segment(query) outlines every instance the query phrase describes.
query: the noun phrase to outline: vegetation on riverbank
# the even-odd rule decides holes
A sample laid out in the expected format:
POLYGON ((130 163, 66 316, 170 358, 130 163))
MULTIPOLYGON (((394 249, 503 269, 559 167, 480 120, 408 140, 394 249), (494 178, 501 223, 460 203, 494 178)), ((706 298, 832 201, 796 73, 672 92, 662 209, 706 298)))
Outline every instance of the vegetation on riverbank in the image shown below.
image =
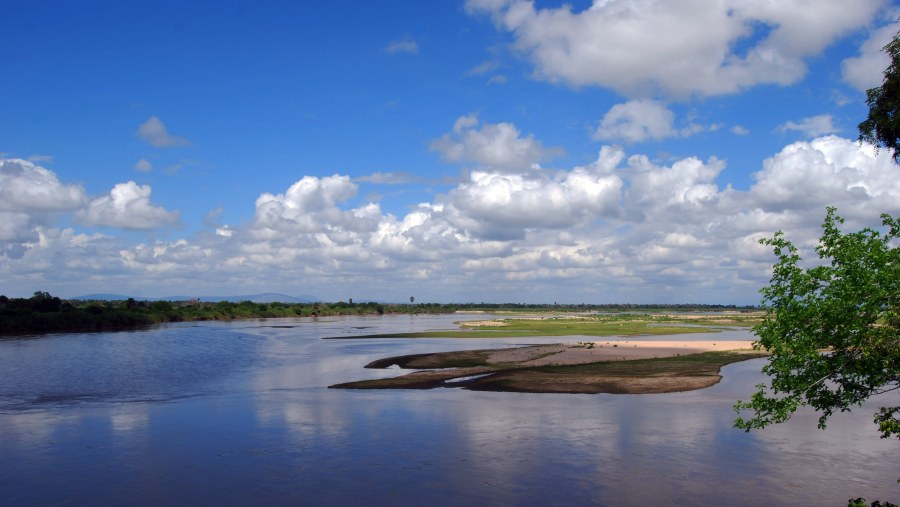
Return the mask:
MULTIPOLYGON (((415 313, 408 305, 384 305, 376 303, 256 303, 249 301, 238 302, 162 301, 139 301, 132 298, 120 301, 90 300, 63 300, 44 292, 38 292, 31 298, 8 298, 0 295, 0 334, 14 334, 59 332, 66 331, 96 331, 132 329, 168 322, 248 319, 395 313, 415 313)), ((416 314, 429 310, 415 309, 416 314)))
MULTIPOLYGON (((732 305, 635 305, 629 304, 579 305, 492 304, 480 303, 450 304, 427 303, 409 304, 370 303, 336 302, 285 303, 279 302, 259 303, 250 301, 230 302, 143 300, 65 300, 45 292, 36 292, 32 298, 10 298, 0 295, 0 334, 34 334, 73 331, 96 331, 133 329, 166 322, 351 315, 406 314, 469 312, 507 313, 513 315, 551 313, 622 312, 622 318, 630 312, 664 312, 685 311, 704 312, 732 310, 736 319, 752 311, 753 307, 736 307, 732 305)), ((475 335, 470 331, 449 331, 416 333, 415 336, 476 337, 479 331, 491 336, 524 336, 547 333, 544 329, 554 324, 523 324, 518 326, 510 326, 499 334, 487 329, 477 329, 475 335)), ((560 329, 556 335, 581 334, 560 329)), ((588 333, 597 336, 609 335, 588 333)))
POLYGON ((571 336, 578 335, 600 337, 613 336, 668 335, 714 332, 733 326, 749 327, 758 323, 761 317, 760 313, 675 314, 669 313, 654 314, 649 313, 618 313, 614 314, 571 315, 460 322, 463 329, 386 334, 356 335, 333 337, 327 339, 407 338, 494 338, 544 336, 571 336))

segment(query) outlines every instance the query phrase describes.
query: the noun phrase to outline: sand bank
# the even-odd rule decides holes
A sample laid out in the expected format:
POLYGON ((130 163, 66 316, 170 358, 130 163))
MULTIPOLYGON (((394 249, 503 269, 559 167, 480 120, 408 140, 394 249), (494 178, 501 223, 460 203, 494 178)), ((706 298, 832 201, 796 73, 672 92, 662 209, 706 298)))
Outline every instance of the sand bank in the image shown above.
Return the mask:
POLYGON ((752 341, 692 341, 664 340, 654 341, 602 340, 568 345, 557 344, 493 350, 488 359, 489 364, 517 363, 528 366, 565 365, 581 364, 617 360, 631 360, 668 357, 714 351, 752 350, 752 341))
POLYGON ((649 341, 603 340, 573 344, 556 344, 485 350, 472 350, 410 355, 382 359, 369 364, 368 368, 385 368, 396 365, 406 369, 425 369, 398 377, 345 383, 330 387, 365 389, 425 389, 439 387, 459 387, 476 390, 559 393, 659 393, 692 390, 712 386, 720 380, 719 369, 726 364, 765 355, 753 350, 751 341, 683 341, 671 340, 649 341))

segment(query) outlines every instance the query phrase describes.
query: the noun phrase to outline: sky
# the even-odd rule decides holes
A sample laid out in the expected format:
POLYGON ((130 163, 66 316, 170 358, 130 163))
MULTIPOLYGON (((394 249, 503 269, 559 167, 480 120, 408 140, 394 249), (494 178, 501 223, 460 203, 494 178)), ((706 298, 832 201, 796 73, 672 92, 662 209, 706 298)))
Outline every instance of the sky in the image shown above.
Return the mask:
POLYGON ((847 231, 880 226, 882 213, 900 216, 900 170, 887 153, 858 142, 857 124, 866 117, 865 90, 880 84, 889 58, 880 50, 900 28, 900 5, 884 0, 636 0, 552 1, 492 0, 288 2, 166 1, 157 2, 5 0, 0 6, 4 27, 0 61, 0 294, 22 298, 42 290, 64 298, 105 292, 136 297, 225 296, 274 292, 323 300, 448 302, 757 304, 776 257, 758 241, 781 230, 811 258, 828 205, 836 207, 847 231))

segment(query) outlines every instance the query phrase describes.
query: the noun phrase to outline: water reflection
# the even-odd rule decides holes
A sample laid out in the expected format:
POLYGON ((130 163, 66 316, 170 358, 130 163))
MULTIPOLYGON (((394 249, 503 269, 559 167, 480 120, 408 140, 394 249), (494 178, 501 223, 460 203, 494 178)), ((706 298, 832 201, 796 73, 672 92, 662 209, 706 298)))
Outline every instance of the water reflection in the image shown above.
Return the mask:
POLYGON ((122 404, 113 406, 110 410, 110 422, 113 432, 125 434, 126 433, 146 430, 149 422, 150 412, 149 407, 144 404, 131 403, 129 404, 122 404))
MULTIPOLYGON (((0 467, 0 505, 91 504, 365 504, 498 505, 537 503, 549 505, 696 505, 843 504, 853 495, 898 502, 896 442, 877 439, 871 420, 872 406, 835 417, 825 432, 815 430, 815 416, 804 411, 787 424, 751 434, 733 430, 731 404, 753 391, 763 359, 726 366, 724 380, 712 388, 688 393, 655 395, 562 395, 470 392, 453 389, 422 391, 351 391, 326 389, 330 384, 396 372, 361 369, 369 361, 391 355, 541 342, 541 338, 475 340, 320 340, 321 336, 450 328, 458 316, 401 317, 268 321, 169 326, 137 333, 81 334, 0 343, 0 467)), ((725 339, 722 335, 701 334, 696 339, 725 339)))

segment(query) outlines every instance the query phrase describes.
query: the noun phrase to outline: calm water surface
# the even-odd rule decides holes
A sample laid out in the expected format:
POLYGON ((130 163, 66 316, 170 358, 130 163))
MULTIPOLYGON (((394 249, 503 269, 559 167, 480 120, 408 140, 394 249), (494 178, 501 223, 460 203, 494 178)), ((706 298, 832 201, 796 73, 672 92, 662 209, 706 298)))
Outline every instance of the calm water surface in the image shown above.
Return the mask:
MULTIPOLYGON (((827 431, 815 430, 816 416, 803 412, 786 424, 748 435, 732 428, 732 403, 751 394, 764 359, 726 366, 722 383, 700 392, 655 395, 579 395, 484 393, 447 389, 424 391, 359 391, 326 389, 335 383, 397 374, 397 371, 366 370, 361 367, 373 359, 400 354, 538 343, 541 339, 446 340, 434 339, 320 340, 328 336, 454 328, 459 315, 277 320, 171 325, 144 331, 96 334, 68 334, 0 341, 0 505, 335 505, 583 505, 845 505, 851 495, 900 502, 898 442, 878 439, 872 421, 873 405, 833 418, 827 431)), ((744 330, 725 333, 689 335, 687 339, 752 339, 744 330)), ((879 403, 900 403, 897 396, 879 403)))

